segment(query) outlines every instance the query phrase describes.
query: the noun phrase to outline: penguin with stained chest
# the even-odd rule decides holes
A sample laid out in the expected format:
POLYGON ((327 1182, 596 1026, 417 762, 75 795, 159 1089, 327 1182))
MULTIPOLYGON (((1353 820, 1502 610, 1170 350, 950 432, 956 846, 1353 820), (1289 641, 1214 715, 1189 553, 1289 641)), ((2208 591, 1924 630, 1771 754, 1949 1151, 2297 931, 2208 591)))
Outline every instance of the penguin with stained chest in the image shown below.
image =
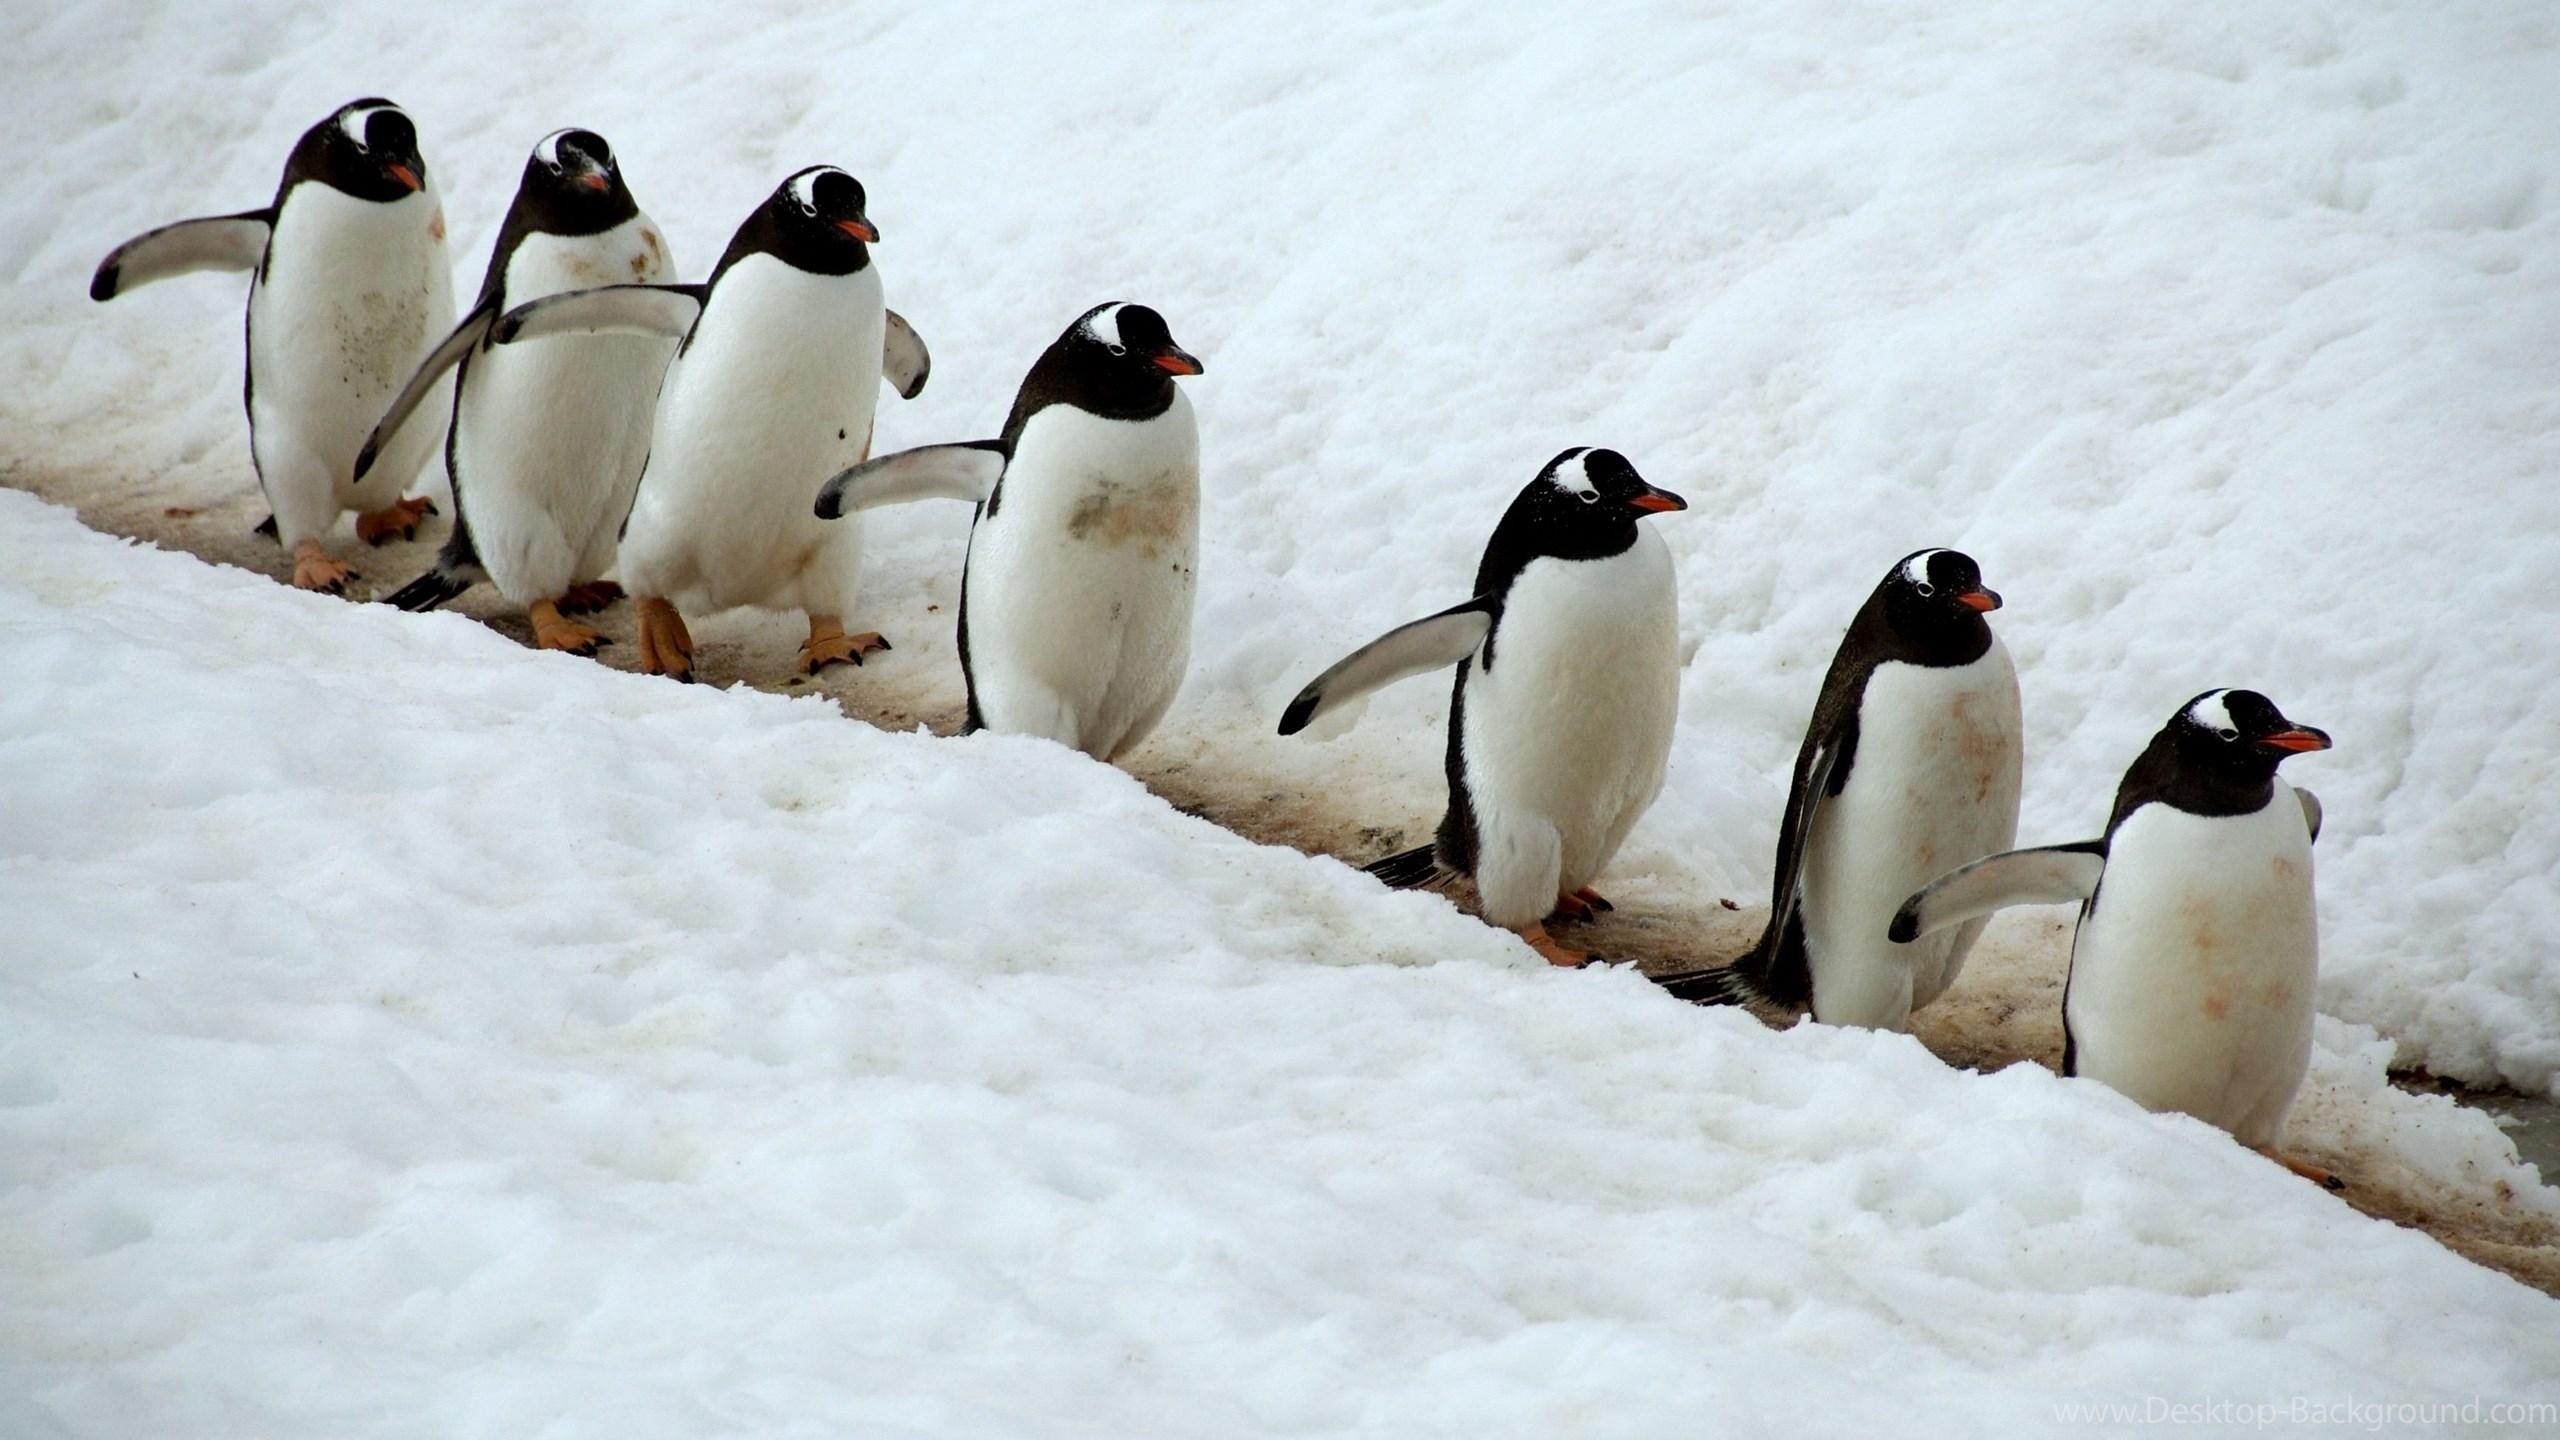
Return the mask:
POLYGON ((294 558, 293 585, 326 592, 339 591, 354 572, 322 544, 343 511, 357 512, 357 536, 368 544, 413 533, 430 502, 401 496, 434 449, 436 430, 421 426, 379 457, 363 480, 354 478, 355 459, 375 421, 454 318, 445 218, 411 118, 386 99, 366 98, 344 105, 302 135, 287 159, 275 200, 262 210, 179 222, 129 240, 109 254, 92 277, 91 297, 102 302, 144 284, 195 270, 245 270, 253 274, 246 314, 244 391, 253 461, 280 542, 294 558))
POLYGON ((958 641, 968 701, 966 730, 1040 735, 1109 762, 1146 739, 1173 702, 1187 668, 1198 549, 1198 430, 1191 406, 1173 379, 1202 373, 1200 361, 1174 343, 1163 317, 1144 305, 1116 302, 1093 307, 1070 326, 1035 362, 997 439, 909 450, 856 465, 826 482, 814 511, 828 520, 874 506, 927 497, 966 499, 976 505, 963 575, 958 641))
POLYGON ((2153 1111, 2179 1111, 2215 1125, 2298 1173, 2337 1189, 2341 1181, 2277 1150, 2286 1118, 2307 1070, 2313 1033, 2318 944, 2311 850, 2322 820, 2317 798, 2276 775, 2281 761, 2331 747, 2326 733, 2288 720, 2262 693, 2220 688, 2196 697, 2174 714, 2123 776, 2105 833, 2094 841, 2000 854, 1957 869, 1909 898, 1891 924, 1896 941, 1927 936, 2017 904, 2078 903, 2080 910, 2064 997, 2064 1073, 2099 1080, 2153 1111))
POLYGON ((1448 808, 1432 843, 1371 863, 1366 870, 1398 889, 1441 884, 1458 875, 1473 877, 1486 920, 1514 931, 1551 964, 1579 965, 1589 957, 1556 943, 1544 927, 1551 918, 1581 918, 1609 904, 1589 888, 1662 787, 1677 709, 1680 662, 1675 574, 1669 550, 1644 518, 1687 508, 1680 496, 1648 484, 1617 451, 1576 447, 1558 454, 1515 498, 1483 551, 1471 600, 1389 632, 1320 674, 1292 700, 1278 726, 1282 735, 1296 733, 1327 712, 1392 681, 1456 665, 1446 747, 1448 808))
POLYGON ((2015 839, 2022 771, 2020 687, 2009 654, 1985 619, 2000 604, 1971 557, 1950 549, 1925 549, 1897 561, 1854 616, 1826 674, 1796 760, 1777 846, 1769 922, 1757 946, 1731 967, 1656 978, 1676 995, 1712 1004, 1752 1000, 1783 1006, 1806 1006, 1823 1023, 1896 1030, 1952 985, 1983 923, 1980 919, 1901 945, 1886 938, 1895 911, 1911 892, 1957 864, 2010 848, 2015 839))
POLYGON ((552 296, 508 310, 492 332, 501 348, 559 335, 644 334, 681 340, 658 394, 647 457, 619 543, 620 583, 634 598, 643 672, 692 679, 693 644, 681 615, 745 607, 803 611, 810 629, 799 658, 809 672, 887 647, 876 633, 847 634, 840 623, 854 603, 862 555, 860 524, 824 524, 809 511, 812 488, 868 451, 879 387, 884 379, 911 398, 928 379, 929 357, 913 329, 887 308, 870 248, 878 239, 860 182, 840 168, 816 165, 788 176, 739 228, 708 281, 699 285, 619 285, 552 296))
POLYGON ((661 231, 637 206, 608 143, 595 132, 573 128, 553 132, 534 147, 498 235, 478 300, 449 336, 430 354, 380 421, 356 463, 360 480, 451 369, 456 371, 445 453, 458 507, 454 527, 433 568, 392 595, 389 602, 406 610, 432 610, 483 578, 530 614, 538 647, 591 655, 602 637, 565 616, 609 602, 616 589, 600 580, 614 562, 617 537, 645 459, 658 387, 677 342, 666 336, 618 334, 559 338, 545 344, 499 348, 491 342, 495 324, 509 309, 544 296, 619 282, 660 283, 674 268, 661 231))

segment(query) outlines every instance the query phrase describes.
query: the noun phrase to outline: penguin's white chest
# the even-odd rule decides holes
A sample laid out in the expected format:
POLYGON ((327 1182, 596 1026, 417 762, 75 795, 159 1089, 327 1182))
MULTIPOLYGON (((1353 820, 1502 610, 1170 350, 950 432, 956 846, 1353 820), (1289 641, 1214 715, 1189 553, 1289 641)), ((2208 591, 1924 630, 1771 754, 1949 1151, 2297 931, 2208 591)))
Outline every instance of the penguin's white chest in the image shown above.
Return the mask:
POLYGON ((260 471, 283 520, 287 510, 334 514, 338 504, 387 500, 414 475, 442 432, 435 424, 411 425, 371 472, 364 487, 346 486, 358 450, 427 349, 444 338, 455 320, 442 206, 433 185, 390 204, 357 199, 314 181, 293 186, 277 219, 263 270, 250 291, 248 331, 251 418, 260 471))
POLYGON ((1170 706, 1187 664, 1198 552, 1199 496, 1197 424, 1189 402, 1178 390, 1165 413, 1140 421, 1111 420, 1067 405, 1052 404, 1035 414, 1019 436, 993 514, 983 516, 972 532, 966 592, 969 661, 982 719, 993 729, 1049 735, 1105 758, 1136 744, 1170 706))
POLYGON ((842 615, 849 606, 859 566, 859 520, 818 521, 813 512, 815 493, 830 475, 862 458, 868 447, 881 378, 885 317, 881 283, 874 265, 840 277, 803 272, 767 254, 741 258, 720 277, 661 388, 648 460, 621 549, 625 583, 636 593, 666 596, 689 608, 712 610, 748 605, 842 615))
POLYGON ((2311 845, 2298 796, 2279 778, 2269 804, 2246 816, 2202 817, 2158 803, 2142 806, 2114 832, 2096 900, 2083 918, 2075 944, 2066 1007, 2077 1073, 2103 1082, 2152 1109, 2182 1111, 2231 1131, 2246 1145, 2274 1145, 2307 1066, 2313 1023, 2317 949, 2311 845))
POLYGON ((1799 905, 1819 1021, 1897 1029, 1951 984, 1981 926, 1974 922, 1896 946, 1885 934, 1901 901, 1947 871, 2014 845, 2022 771, 2022 719, 2016 674, 2006 648, 1995 638, 1987 652, 1968 665, 1941 668, 1888 661, 1872 670, 1859 702, 1856 743, 1840 793, 1820 800, 1806 839, 1799 905))
POLYGON ((1487 648, 1465 662, 1462 731, 1464 777, 1479 836, 1477 879, 1489 919, 1515 926, 1547 913, 1557 894, 1590 883, 1661 788, 1676 713, 1679 659, 1676 588, 1669 550, 1649 526, 1638 526, 1636 543, 1619 555, 1597 560, 1535 559, 1514 579, 1487 648))
MULTIPOLYGON (((652 335, 559 336, 527 344, 486 347, 471 357, 463 383, 453 447, 458 495, 482 563, 499 589, 517 604, 548 597, 606 568, 647 448, 658 387, 677 342, 652 335)), ((510 308, 558 292, 614 283, 662 283, 673 270, 664 239, 643 214, 610 230, 587 236, 526 235, 506 267, 505 302, 510 308)))

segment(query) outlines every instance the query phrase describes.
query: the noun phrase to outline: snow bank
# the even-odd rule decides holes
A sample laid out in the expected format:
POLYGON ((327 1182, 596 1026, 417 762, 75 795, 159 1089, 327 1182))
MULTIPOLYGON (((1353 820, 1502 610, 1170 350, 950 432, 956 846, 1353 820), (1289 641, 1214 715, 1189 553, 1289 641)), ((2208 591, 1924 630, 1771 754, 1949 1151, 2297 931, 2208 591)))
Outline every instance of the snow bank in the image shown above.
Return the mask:
MULTIPOLYGON (((66 513, 0 493, 0 913, 10 917, 0 1008, 0 1423, 26 1435, 1655 1435, 1716 1426, 1974 1432, 2055 1424, 2054 1404, 2105 1396, 2512 1398, 2560 1386, 2559 1305, 2291 1178, 2206 1128, 2023 1065, 1986 1078, 1947 1069, 1909 1038, 1759 1025, 1672 1002, 1628 971, 1558 972, 1446 906, 1180 816, 1119 773, 1038 741, 889 734, 843 720, 827 702, 675 687, 520 648, 466 620, 350 606, 89 534, 66 513)), ((2438 1102, 2446 1162, 2498 1147, 2488 1121, 2438 1102)), ((2350 1037, 2324 1036, 2323 1072, 2370 1061, 2350 1037)), ((2347 1108, 2394 1098, 2373 1068, 2347 1108)))
MULTIPOLYGON (((1758 890, 1796 739, 1836 632, 1889 560, 1925 542, 1966 547, 2004 595, 2031 723, 2025 839, 2094 833, 2119 771, 2176 703, 2209 685, 2250 684, 2340 739, 2297 778, 2325 794, 2323 1008, 2397 1037, 2405 1063, 2541 1089, 2560 1072, 2560 811, 2545 802, 2560 752, 2560 397, 2559 24, 2546 6, 2117 6, 2060 16, 2044 5, 1735 5, 1672 19, 1639 6, 1503 11, 1443 2, 1374 14, 1277 5, 734 4, 712 24, 695 7, 569 0, 528 11, 350 1, 323 9, 259 3, 14 8, 0 23, 18 78, 0 100, 1 266, 0 413, 11 464, 188 473, 216 494, 247 483, 236 389, 237 281, 199 278, 96 309, 80 284, 107 246, 149 223, 258 202, 293 134, 350 95, 387 91, 416 112, 473 277, 531 139, 566 122, 600 128, 695 275, 779 174, 821 158, 855 168, 875 199, 891 296, 936 348, 933 390, 882 412, 884 446, 992 433, 1028 360, 1081 307, 1114 296, 1155 303, 1210 369, 1198 386, 1208 480, 1198 672, 1168 741, 1263 727, 1308 674, 1385 626, 1456 600, 1503 498, 1566 443, 1609 443, 1697 506, 1661 529, 1681 558, 1690 660, 1671 789, 1624 862, 1720 894, 1758 890)), ((928 506, 879 525, 873 621, 946 656, 963 515, 928 506)), ((1405 824, 1435 805, 1437 690, 1388 695, 1335 759, 1405 824)))

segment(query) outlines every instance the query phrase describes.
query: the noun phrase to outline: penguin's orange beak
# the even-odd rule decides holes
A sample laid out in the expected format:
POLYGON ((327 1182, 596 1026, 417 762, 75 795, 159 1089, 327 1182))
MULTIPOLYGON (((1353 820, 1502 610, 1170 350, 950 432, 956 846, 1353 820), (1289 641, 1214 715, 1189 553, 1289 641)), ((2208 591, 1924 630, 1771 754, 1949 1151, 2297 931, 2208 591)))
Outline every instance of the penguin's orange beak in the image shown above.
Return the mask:
POLYGON ((1197 358, 1178 348, 1170 348, 1153 357, 1152 363, 1169 374, 1180 376, 1195 376, 1203 373, 1203 366, 1197 358))
POLYGON ((415 171, 403 164, 393 163, 386 167, 387 172, 413 192, 422 189, 422 183, 415 171))
POLYGON ((1686 500, 1672 492, 1648 485, 1646 492, 1633 498, 1627 503, 1636 510, 1651 513, 1677 512, 1688 508, 1686 500))
POLYGON ((1956 596, 1958 602, 1980 612, 1987 613, 2001 608, 2003 602, 1997 593, 1982 589, 1956 596))
POLYGON ((2331 748, 2332 742, 2324 732, 2308 727, 2301 727, 2269 735, 2259 742, 2262 746, 2285 753, 2295 753, 2319 751, 2331 748))
POLYGON ((597 192, 609 191, 611 181, 603 171, 587 171, 577 176, 577 183, 584 187, 597 192))
POLYGON ((875 226, 864 217, 856 217, 835 221, 837 228, 852 238, 867 243, 877 243, 880 236, 875 226))

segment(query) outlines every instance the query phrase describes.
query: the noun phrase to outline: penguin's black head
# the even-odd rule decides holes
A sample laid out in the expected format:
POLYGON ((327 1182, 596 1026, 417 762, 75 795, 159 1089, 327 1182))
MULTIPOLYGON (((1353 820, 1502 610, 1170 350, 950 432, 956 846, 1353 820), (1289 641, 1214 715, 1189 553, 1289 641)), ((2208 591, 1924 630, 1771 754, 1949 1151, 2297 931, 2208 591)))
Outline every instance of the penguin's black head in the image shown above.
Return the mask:
POLYGON ((1984 587, 1977 562, 1963 552, 1934 547, 1915 552, 1899 561, 1878 585, 1876 593, 1885 621, 1899 639, 1923 651, 1944 648, 1963 653, 1957 663, 1977 657, 1987 645, 1988 628, 1982 617, 2003 604, 1998 594, 1984 587))
POLYGON ((1496 534, 1507 532, 1538 554, 1563 558, 1596 558, 1619 553, 1634 543, 1637 522, 1648 515, 1687 509, 1681 496, 1647 483, 1620 453, 1606 448, 1575 447, 1557 454, 1516 498, 1496 534))
POLYGON ((2273 774, 2278 764, 2295 754, 2328 749, 2332 744, 2326 732, 2298 725, 2284 717, 2266 696, 2247 689, 2216 689, 2195 697, 2167 723, 2160 735, 2175 744, 2182 768, 2261 780, 2273 774))
POLYGON ((2215 689, 2196 696, 2171 717, 2127 771, 2118 793, 2109 833, 2144 804, 2159 802, 2197 816, 2254 814, 2269 802, 2277 764, 2292 755, 2331 747, 2326 733, 2288 721, 2262 693, 2239 689, 2215 689))
POLYGON ((1060 338, 1058 346, 1075 354, 1086 365, 1105 371, 1121 371, 1154 384, 1168 382, 1170 377, 1202 375, 1202 362, 1176 344, 1162 315, 1147 306, 1126 302, 1108 302, 1085 312, 1060 338))
POLYGON ((416 127, 407 115, 389 100, 370 97, 350 102, 303 134, 287 167, 287 186, 296 178, 312 178, 357 198, 378 202, 396 202, 426 187, 428 171, 419 153, 416 127))
POLYGON ((1127 302, 1107 302, 1083 313, 1045 350, 1026 379, 1015 410, 1019 419, 1050 403, 1062 403, 1107 418, 1139 422, 1164 414, 1176 400, 1174 377, 1203 374, 1202 362, 1175 343, 1161 314, 1146 306, 1127 302))
POLYGON ((571 128, 553 132, 538 143, 527 160, 515 204, 527 229, 558 235, 584 235, 602 232, 630 218, 638 209, 621 177, 616 159, 604 138, 589 130, 571 128))
POLYGON ((862 184, 852 175, 836 167, 820 165, 803 169, 784 180, 740 231, 721 267, 743 254, 761 251, 812 274, 845 275, 869 265, 868 246, 881 238, 866 212, 867 198, 862 184))

